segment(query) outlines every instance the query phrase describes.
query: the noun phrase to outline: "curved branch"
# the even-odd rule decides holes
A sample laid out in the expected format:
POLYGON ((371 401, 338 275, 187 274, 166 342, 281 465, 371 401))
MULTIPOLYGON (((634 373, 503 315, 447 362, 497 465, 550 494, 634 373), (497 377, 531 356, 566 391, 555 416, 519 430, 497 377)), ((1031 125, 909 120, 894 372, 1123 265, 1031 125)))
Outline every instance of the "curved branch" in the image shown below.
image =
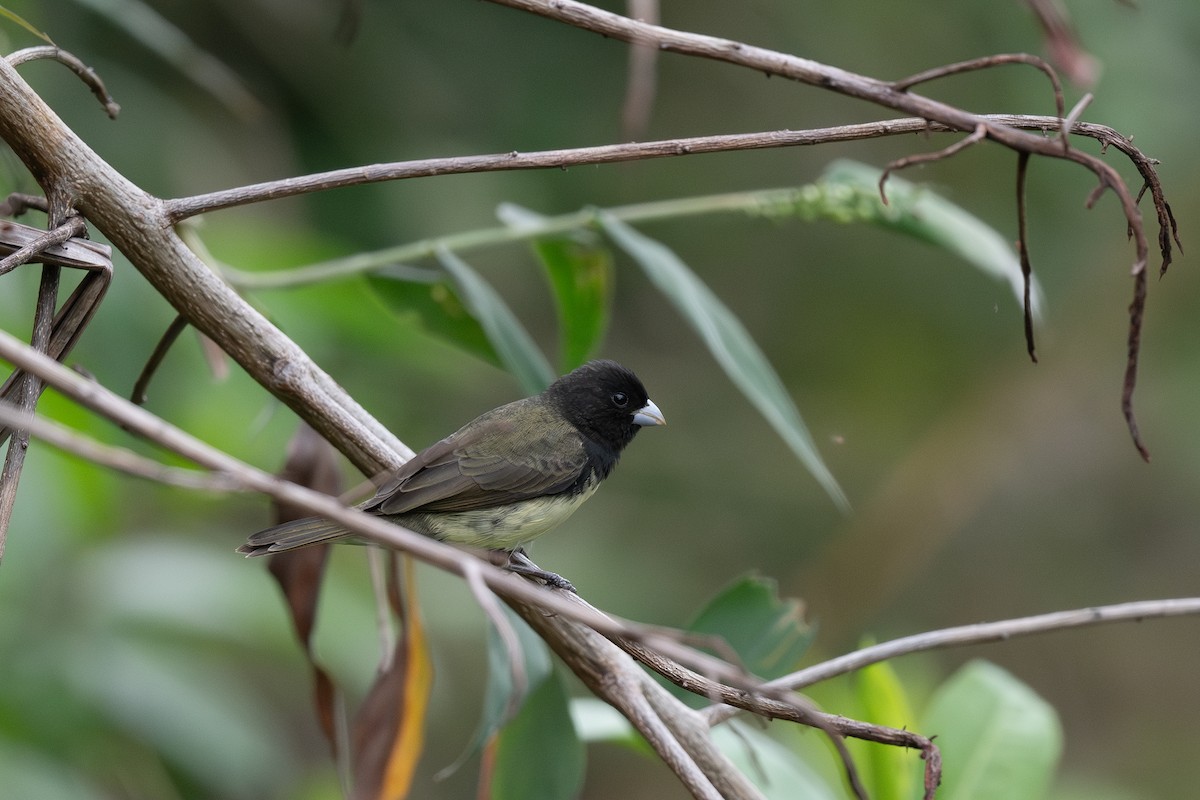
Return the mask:
POLYGON ((14 67, 39 59, 50 59, 65 65, 81 79, 99 101, 110 119, 115 119, 120 111, 120 106, 111 95, 103 81, 94 70, 72 54, 52 45, 46 45, 27 48, 10 54, 6 60, 14 67))
POLYGON ((18 75, 7 61, 0 58, 0 134, 27 167, 49 197, 62 196, 129 258, 158 292, 203 333, 216 342, 263 385, 339 448, 355 465, 369 475, 399 465, 412 452, 361 408, 295 344, 219 279, 177 236, 162 202, 134 185, 83 143, 18 75))
POLYGON ((1051 84, 1055 101, 1056 114, 1061 118, 1066 110, 1061 81, 1053 67, 1042 58, 1030 54, 1020 53, 993 55, 929 69, 891 83, 892 88, 901 91, 905 91, 918 84, 941 79, 946 77, 1008 64, 1022 64, 1032 66, 1042 72, 1051 84))

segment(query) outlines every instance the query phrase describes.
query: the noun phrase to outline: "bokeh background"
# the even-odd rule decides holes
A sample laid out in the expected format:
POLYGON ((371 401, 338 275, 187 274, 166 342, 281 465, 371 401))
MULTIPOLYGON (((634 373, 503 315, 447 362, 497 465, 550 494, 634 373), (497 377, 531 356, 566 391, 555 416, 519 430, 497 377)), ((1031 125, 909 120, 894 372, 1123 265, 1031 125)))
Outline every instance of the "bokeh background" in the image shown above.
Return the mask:
MULTIPOLYGON (((1025 356, 1019 310, 1009 291, 948 254, 875 228, 716 217, 643 226, 673 249, 738 313, 779 371, 855 510, 842 515, 715 364, 694 334, 633 265, 619 262, 612 323, 602 352, 639 371, 671 425, 640 436, 613 479, 568 526, 537 544, 537 561, 571 578, 596 605, 633 619, 678 626, 723 585, 749 570, 777 578, 782 594, 803 598, 819 630, 814 658, 846 651, 867 635, 883 638, 939 627, 1126 600, 1196 595, 1199 582, 1200 363, 1194 314, 1200 286, 1187 257, 1151 286, 1137 407, 1153 463, 1139 460, 1118 411, 1133 252, 1112 195, 1084 210, 1094 179, 1080 167, 1036 160, 1030 173, 1030 248, 1048 300, 1037 366, 1025 356)), ((336 797, 336 781, 308 706, 307 673, 264 565, 239 559, 231 550, 269 517, 266 502, 253 497, 188 493, 123 478, 34 445, 0 574, 0 774, 13 776, 0 797, 336 797)), ((6 4, 99 71, 124 110, 110 122, 79 83, 48 61, 21 72, 99 154, 148 191, 167 198, 367 162, 617 143, 626 77, 626 46, 485 2, 361 3, 357 34, 348 42, 337 35, 342 6, 332 0, 47 0, 6 4), (241 84, 219 95, 196 83, 204 68, 175 33, 221 62, 241 84)), ((546 214, 696 194, 807 184, 839 156, 875 164, 951 141, 913 137, 815 148, 709 155, 602 167, 445 177, 351 189, 208 215, 199 233, 216 256, 245 270, 276 268, 495 224, 495 206, 508 200, 546 214)), ((1200 783, 1199 622, 1183 619, 1076 631, 899 661, 896 666, 916 700, 967 658, 987 657, 1024 679, 1061 712, 1067 741, 1055 797, 1184 798, 1200 783)), ((404 441, 417 449, 520 391, 512 378, 395 318, 359 279, 314 288, 256 293, 253 300, 404 441)), ((886 79, 983 54, 1043 50, 1031 13, 1021 2, 667 2, 664 24, 763 45, 886 79)), ((1186 247, 1197 230, 1200 6, 1190 0, 1066 4, 1101 69, 1085 119, 1116 127, 1156 159, 1186 247)), ((729 66, 664 54, 647 139, 842 124, 891 116, 858 102, 729 66)), ((237 369, 216 380, 193 337, 185 335, 152 385, 148 408, 195 434, 268 470, 280 465, 295 418, 237 369)), ((423 570, 421 577, 438 671, 419 797, 472 797, 475 765, 434 786, 429 779, 465 746, 478 716, 484 659, 481 617, 460 582, 423 570)), ((113 290, 71 360, 126 393, 174 312, 119 258, 113 290)), ((335 556, 320 631, 321 655, 351 688, 369 682, 377 652, 364 561, 357 549, 335 556)), ((909 172, 1015 239, 1014 155, 989 144, 909 172)), ((515 245, 466 256, 504 295, 549 354, 556 348, 552 301, 529 250, 515 245)), ((1008 67, 931 84, 924 92, 980 112, 1053 113, 1050 91, 1033 69, 1008 67)), ((592 747, 585 798, 685 796, 662 765, 622 749, 592 747)), ((28 331, 37 272, 5 276, 0 319, 8 331, 28 331)), ((156 452, 48 394, 44 411, 105 439, 156 452)), ((3 190, 36 190, 11 154, 0 160, 3 190)), ((7 50, 35 42, 15 25, 2 25, 7 50)), ((1106 158, 1133 182, 1137 174, 1114 152, 1106 158)))

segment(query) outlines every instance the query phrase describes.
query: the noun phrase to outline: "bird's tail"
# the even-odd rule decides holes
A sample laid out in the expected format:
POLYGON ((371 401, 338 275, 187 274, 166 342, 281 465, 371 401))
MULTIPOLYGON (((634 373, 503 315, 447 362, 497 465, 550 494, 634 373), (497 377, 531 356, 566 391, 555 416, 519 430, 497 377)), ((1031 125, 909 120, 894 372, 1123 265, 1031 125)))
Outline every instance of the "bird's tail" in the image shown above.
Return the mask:
POLYGON ((249 536, 247 542, 238 548, 237 552, 252 557, 290 550, 314 544, 346 538, 352 534, 345 528, 322 517, 310 517, 289 522, 259 531, 249 536))

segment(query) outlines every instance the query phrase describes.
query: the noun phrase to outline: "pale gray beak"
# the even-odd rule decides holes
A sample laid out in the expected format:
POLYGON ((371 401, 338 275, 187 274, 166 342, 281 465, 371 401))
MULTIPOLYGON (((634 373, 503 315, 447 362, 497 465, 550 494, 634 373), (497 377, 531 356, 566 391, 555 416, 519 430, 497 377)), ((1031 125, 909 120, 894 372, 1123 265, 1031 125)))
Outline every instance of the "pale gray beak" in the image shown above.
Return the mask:
POLYGON ((647 403, 633 415, 633 424, 640 426, 645 426, 666 425, 665 417, 655 403, 647 399, 647 403))

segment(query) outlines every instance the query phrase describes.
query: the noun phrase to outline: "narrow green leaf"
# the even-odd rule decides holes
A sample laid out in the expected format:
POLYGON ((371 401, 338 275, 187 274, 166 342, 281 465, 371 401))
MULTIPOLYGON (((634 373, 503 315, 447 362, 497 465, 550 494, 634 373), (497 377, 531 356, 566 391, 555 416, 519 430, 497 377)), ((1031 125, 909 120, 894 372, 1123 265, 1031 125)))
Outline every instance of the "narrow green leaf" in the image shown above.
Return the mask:
MULTIPOLYGON (((610 315, 613 274, 611 250, 602 246, 594 231, 581 228, 534 239, 533 247, 543 266, 556 302, 560 332, 560 368, 565 373, 582 364, 594 354, 605 333, 610 315)), ((497 210, 498 217, 510 227, 516 230, 545 227, 549 218, 513 203, 503 203, 497 210)))
POLYGON ((393 313, 400 317, 414 319, 429 333, 447 341, 465 351, 498 367, 504 365, 480 323, 466 308, 453 285, 439 273, 411 268, 390 268, 366 275, 368 282, 375 293, 393 313))
MULTIPOLYGON (((890 664, 881 661, 857 672, 855 683, 857 698, 863 710, 863 717, 866 721, 899 729, 916 729, 917 721, 902 685, 890 664)), ((867 755, 866 763, 869 768, 865 776, 872 800, 906 800, 912 796, 918 784, 918 777, 922 774, 923 764, 917 752, 876 743, 864 743, 867 755)))
POLYGON ((735 652, 747 670, 764 679, 773 679, 793 671, 811 642, 815 632, 804 619, 802 604, 794 599, 779 599, 775 580, 748 575, 737 580, 708 602, 687 627, 688 632, 721 637, 735 652))
POLYGON ((0 16, 23 28, 30 33, 51 45, 55 44, 46 33, 39 30, 19 15, 4 6, 0 6, 0 16))
MULTIPOLYGON (((1023 304, 1024 281, 1019 259, 1007 239, 990 226, 960 207, 930 190, 892 175, 884 185, 889 204, 884 205, 879 194, 880 169, 855 162, 839 159, 829 165, 819 184, 819 202, 813 206, 822 209, 821 216, 845 222, 853 221, 873 223, 943 248, 959 256, 986 274, 1010 284, 1019 304, 1023 304)), ((1031 309, 1036 319, 1041 317, 1045 296, 1035 276, 1030 279, 1031 309)))
POLYGON ((823 461, 799 413, 778 376, 739 320, 693 272, 665 245, 644 235, 609 214, 601 212, 599 218, 606 233, 641 266, 651 280, 677 308, 700 335, 715 358, 733 382, 757 408, 842 510, 850 508, 846 496, 823 461))
POLYGON ((526 392, 530 394, 540 392, 557 377, 552 368, 530 336, 495 290, 467 264, 448 250, 441 248, 436 252, 439 262, 453 280, 466 306, 479 322, 507 370, 513 374, 526 392))
POLYGON ((574 728, 564 681, 558 675, 551 675, 533 691, 517 716, 499 734, 491 786, 491 800, 571 800, 578 796, 583 784, 585 760, 585 749, 574 728))
POLYGON ((921 729, 925 735, 936 735, 944 764, 943 781, 939 796, 949 800, 1006 800, 1013 798, 1032 800, 1045 796, 1062 750, 1062 730, 1055 710, 1027 686, 999 667, 984 661, 974 661, 964 666, 937 690, 926 712, 921 729))

